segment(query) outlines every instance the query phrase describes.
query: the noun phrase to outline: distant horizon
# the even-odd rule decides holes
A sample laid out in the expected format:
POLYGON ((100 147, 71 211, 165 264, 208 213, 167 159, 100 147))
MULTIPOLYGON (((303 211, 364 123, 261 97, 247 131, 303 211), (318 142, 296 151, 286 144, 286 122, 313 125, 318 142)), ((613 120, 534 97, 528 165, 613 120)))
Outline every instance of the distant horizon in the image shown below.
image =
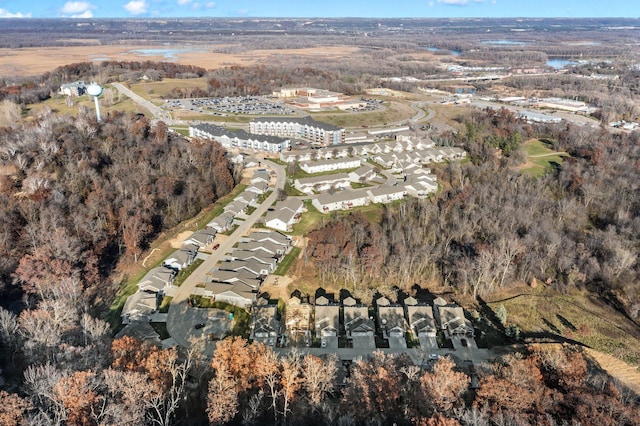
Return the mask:
POLYGON ((177 19, 197 18, 298 19, 337 19, 341 18, 388 19, 495 19, 615 19, 619 18, 636 19, 640 18, 640 2, 633 0, 620 0, 606 4, 600 0, 541 0, 514 4, 516 0, 402 0, 398 2, 357 0, 326 0, 320 3, 291 3, 280 0, 72 0, 37 0, 31 3, 20 0, 0 0, 0 18, 14 18, 53 19, 57 18, 98 19, 138 18, 177 19))
POLYGON ((551 20, 555 19, 570 20, 636 20, 640 22, 640 17, 598 16, 565 17, 563 16, 533 16, 529 17, 517 16, 485 17, 459 17, 455 16, 431 17, 420 17, 398 16, 387 17, 381 16, 112 16, 84 18, 70 17, 37 17, 33 16, 17 18, 13 17, 4 17, 0 16, 0 20, 72 20, 80 22, 90 20, 158 20, 164 20, 173 19, 178 20, 187 19, 200 20, 204 19, 245 20, 258 20, 263 19, 267 20, 286 19, 296 20, 309 19, 320 19, 335 20, 339 19, 386 20, 510 20, 551 20))

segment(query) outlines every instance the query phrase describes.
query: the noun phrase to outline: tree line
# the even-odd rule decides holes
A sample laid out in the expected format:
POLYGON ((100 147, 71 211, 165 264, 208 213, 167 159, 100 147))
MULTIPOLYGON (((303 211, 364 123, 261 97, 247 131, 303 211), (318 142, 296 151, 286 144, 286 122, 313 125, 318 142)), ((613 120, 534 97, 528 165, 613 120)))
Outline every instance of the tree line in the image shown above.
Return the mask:
MULTIPOLYGON (((236 337, 220 340, 212 362, 200 360, 194 349, 182 354, 128 337, 111 340, 104 335, 104 324, 84 318, 80 323, 75 344, 59 345, 54 362, 46 356, 25 368, 23 382, 18 392, 0 391, 0 421, 4 425, 105 425, 126 424, 167 426, 174 424, 207 425, 382 425, 386 424, 409 425, 555 425, 573 423, 607 425, 634 425, 640 413, 637 395, 605 374, 596 370, 589 359, 573 346, 534 345, 477 368, 463 368, 447 356, 421 367, 415 365, 407 355, 386 355, 380 352, 352 362, 341 362, 333 355, 322 357, 292 351, 279 355, 270 347, 236 337)), ((23 317, 17 319, 2 309, 0 313, 0 332, 4 344, 24 338, 23 317), (17 320, 18 328, 13 331, 6 326, 17 320)))

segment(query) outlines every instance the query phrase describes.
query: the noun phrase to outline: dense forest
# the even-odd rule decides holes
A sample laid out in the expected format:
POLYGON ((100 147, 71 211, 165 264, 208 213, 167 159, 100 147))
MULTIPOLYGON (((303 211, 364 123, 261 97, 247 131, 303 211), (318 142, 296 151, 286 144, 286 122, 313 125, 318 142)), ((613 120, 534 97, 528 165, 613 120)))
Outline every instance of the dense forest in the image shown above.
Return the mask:
POLYGON ((640 241, 640 146, 638 133, 611 133, 568 124, 531 126, 520 121, 508 110, 471 112, 461 119, 467 131, 439 138, 463 146, 470 153, 471 161, 465 164, 451 163, 435 170, 445 190, 432 200, 414 200, 386 209, 380 222, 373 222, 358 213, 327 222, 323 228, 311 233, 307 259, 314 266, 322 282, 356 289, 364 300, 371 300, 374 292, 391 295, 395 286, 407 292, 414 283, 431 282, 453 286, 457 291, 475 296, 484 296, 518 283, 548 282, 561 291, 570 288, 587 289, 605 298, 637 321, 640 310, 640 264, 638 257, 640 241), (522 151, 521 142, 532 137, 543 138, 557 150, 570 154, 553 172, 535 179, 520 172, 517 167, 527 157, 522 151))
MULTIPOLYGON (((555 425, 568 424, 635 425, 640 415, 635 394, 603 374, 590 359, 570 346, 538 345, 504 357, 471 374, 461 371, 448 356, 432 362, 425 368, 417 367, 407 356, 389 356, 377 351, 372 357, 344 365, 332 356, 321 358, 292 351, 279 357, 272 348, 238 338, 228 338, 220 342, 212 362, 202 362, 191 352, 180 356, 174 349, 163 350, 128 337, 117 339, 109 346, 95 327, 90 327, 83 342, 56 357, 55 363, 47 361, 29 366, 24 373, 25 384, 21 394, 0 391, 0 422, 4 425, 167 425, 172 424, 207 425, 241 424, 246 425, 447 425, 555 425)), ((11 339, 3 331, 3 340, 11 339)))
POLYGON ((0 275, 3 293, 15 289, 38 300, 51 300, 52 293, 65 292, 63 288, 56 288, 56 284, 77 287, 86 298, 82 304, 93 308, 96 297, 108 303, 112 289, 104 282, 119 261, 134 261, 155 235, 191 217, 233 188, 234 182, 231 167, 222 148, 216 144, 193 145, 169 130, 163 122, 153 125, 142 115, 112 114, 98 124, 92 111, 86 110, 77 118, 55 115, 45 111, 33 121, 0 131, 1 190, 0 215, 3 225, 0 248, 1 254, 0 275))
MULTIPOLYGON (((216 143, 191 143, 169 130, 163 122, 153 124, 142 115, 111 114, 98 123, 92 110, 82 110, 77 118, 56 115, 45 109, 31 121, 17 122, 14 127, 0 129, 0 220, 2 224, 0 243, 0 275, 2 303, 0 323, 2 370, 2 424, 71 425, 98 424, 92 416, 98 394, 96 376, 101 377, 100 388, 116 393, 134 391, 154 395, 157 404, 166 402, 151 389, 123 389, 122 384, 139 376, 125 377, 105 370, 113 333, 108 323, 102 319, 119 288, 112 275, 119 264, 133 262, 157 234, 195 215, 234 188, 233 170, 224 150, 216 143), (65 412, 70 404, 79 404, 78 413, 65 412)), ((172 364, 186 372, 185 364, 177 361, 177 354, 154 349, 149 362, 163 362, 163 375, 172 364)), ((141 350, 138 342, 120 351, 134 357, 130 351, 141 350)), ((109 420, 101 420, 99 424, 116 424, 109 420)), ((115 355, 114 368, 119 363, 115 355)), ((134 420, 131 424, 145 424, 134 420)))

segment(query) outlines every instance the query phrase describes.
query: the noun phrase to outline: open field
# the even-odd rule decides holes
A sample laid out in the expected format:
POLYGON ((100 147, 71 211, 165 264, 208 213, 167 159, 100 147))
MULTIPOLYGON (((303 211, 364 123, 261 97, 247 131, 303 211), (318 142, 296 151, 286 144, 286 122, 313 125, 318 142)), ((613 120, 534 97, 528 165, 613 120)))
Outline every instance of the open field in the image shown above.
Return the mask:
POLYGON ((207 83, 205 76, 200 78, 186 79, 165 78, 160 81, 142 81, 130 84, 129 87, 135 93, 155 103, 160 104, 164 103, 163 99, 171 97, 171 92, 174 88, 189 89, 199 88, 206 91, 207 83))
POLYGON ((311 48, 275 50, 249 50, 241 53, 231 54, 215 52, 208 46, 189 45, 181 46, 174 46, 170 49, 163 45, 154 46, 148 45, 123 44, 118 46, 113 45, 49 47, 45 49, 37 48, 0 49, 0 75, 35 75, 51 71, 57 67, 74 63, 111 60, 118 61, 157 61, 174 62, 182 64, 200 66, 207 69, 213 69, 235 65, 249 65, 259 63, 267 63, 281 55, 294 55, 302 57, 329 57, 336 59, 349 56, 358 49, 357 47, 341 46, 319 46, 311 48))
POLYGON ((544 142, 538 139, 534 139, 524 143, 523 147, 526 151, 528 155, 528 161, 519 169, 534 177, 540 176, 558 165, 562 164, 563 158, 568 155, 567 153, 554 151, 544 142))
POLYGON ((311 114, 315 119, 335 125, 344 127, 379 126, 384 123, 391 123, 406 120, 413 116, 416 112, 409 105, 404 103, 394 101, 389 103, 382 109, 378 111, 351 113, 346 112, 334 113, 323 113, 311 114))
MULTIPOLYGON (((88 95, 72 98, 73 105, 68 105, 66 101, 70 100, 62 95, 58 95, 40 103, 27 105, 24 114, 34 116, 44 107, 49 107, 55 113, 65 115, 77 115, 79 108, 84 107, 94 110, 94 101, 88 95)), ((129 98, 123 95, 118 102, 116 94, 113 103, 107 103, 103 97, 99 98, 101 115, 104 116, 112 111, 118 111, 128 113, 140 113, 148 115, 148 111, 140 107, 129 98)))
POLYGON ((524 338, 540 339, 548 341, 574 341, 601 352, 607 353, 636 366, 640 363, 640 348, 637 343, 639 338, 637 326, 620 313, 592 294, 575 291, 566 294, 560 293, 544 285, 540 285, 535 289, 525 286, 510 291, 509 293, 493 297, 487 303, 495 312, 502 303, 507 310, 507 325, 517 324, 524 338))

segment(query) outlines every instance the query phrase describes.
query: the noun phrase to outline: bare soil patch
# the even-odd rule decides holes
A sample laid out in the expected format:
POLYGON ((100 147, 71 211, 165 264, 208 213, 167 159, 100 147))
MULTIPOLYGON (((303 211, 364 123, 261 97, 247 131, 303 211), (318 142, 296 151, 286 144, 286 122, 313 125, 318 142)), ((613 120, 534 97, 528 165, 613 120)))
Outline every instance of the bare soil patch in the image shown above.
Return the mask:
POLYGON ((611 376, 618 380, 636 392, 640 393, 640 373, 637 368, 615 357, 593 349, 587 348, 586 347, 585 352, 601 365, 599 366, 611 376))
POLYGON ((168 242, 170 246, 177 249, 181 248, 185 239, 190 236, 193 232, 194 231, 186 231, 179 233, 176 237, 169 240, 168 242))

